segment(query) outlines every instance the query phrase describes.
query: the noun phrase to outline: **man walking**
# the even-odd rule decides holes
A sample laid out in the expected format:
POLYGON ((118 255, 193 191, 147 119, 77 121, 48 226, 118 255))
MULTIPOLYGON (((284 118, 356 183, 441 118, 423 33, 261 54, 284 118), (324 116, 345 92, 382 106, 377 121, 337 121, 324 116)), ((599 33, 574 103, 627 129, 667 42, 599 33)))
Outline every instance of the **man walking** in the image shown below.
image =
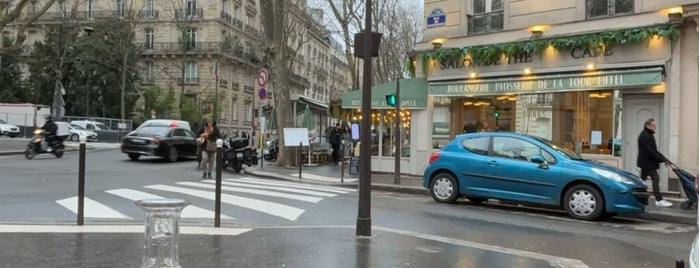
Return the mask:
POLYGON ((659 176, 657 171, 660 167, 659 163, 669 163, 669 160, 657 150, 656 142, 654 136, 657 125, 653 118, 646 120, 644 127, 638 138, 638 147, 637 166, 641 169, 641 173, 640 177, 645 181, 649 178, 652 180, 653 194, 655 198, 655 205, 659 207, 671 207, 673 203, 664 200, 660 192, 659 185, 659 176))
POLYGON ((339 158, 339 153, 340 147, 342 140, 342 134, 339 123, 336 123, 335 128, 331 131, 329 139, 329 142, 332 147, 332 155, 334 164, 338 164, 339 158))

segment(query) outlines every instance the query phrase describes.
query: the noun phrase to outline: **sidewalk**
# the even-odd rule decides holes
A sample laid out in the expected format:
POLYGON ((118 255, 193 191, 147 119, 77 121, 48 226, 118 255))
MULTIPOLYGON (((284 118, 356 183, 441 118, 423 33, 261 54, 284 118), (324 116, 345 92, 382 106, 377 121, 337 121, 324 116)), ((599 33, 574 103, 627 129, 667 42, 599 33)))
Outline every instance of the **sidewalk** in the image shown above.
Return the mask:
MULTIPOLYGON (((265 162, 264 167, 260 169, 259 164, 257 167, 247 168, 245 172, 254 176, 274 179, 299 181, 357 188, 359 175, 349 175, 348 167, 345 167, 344 183, 340 182, 340 174, 341 166, 331 165, 305 166, 302 169, 302 178, 299 180, 299 172, 298 168, 284 168, 272 167, 270 163, 265 162)), ((664 222, 679 223, 693 225, 697 225, 697 210, 683 210, 679 207, 680 203, 686 201, 686 199, 680 199, 664 198, 674 204, 669 208, 656 207, 652 198, 644 214, 623 214, 618 217, 642 219, 664 222)), ((371 178, 371 188, 374 190, 379 190, 430 196, 429 190, 422 186, 422 177, 403 175, 400 176, 400 184, 394 184, 395 177, 394 174, 379 173, 372 173, 371 178)))

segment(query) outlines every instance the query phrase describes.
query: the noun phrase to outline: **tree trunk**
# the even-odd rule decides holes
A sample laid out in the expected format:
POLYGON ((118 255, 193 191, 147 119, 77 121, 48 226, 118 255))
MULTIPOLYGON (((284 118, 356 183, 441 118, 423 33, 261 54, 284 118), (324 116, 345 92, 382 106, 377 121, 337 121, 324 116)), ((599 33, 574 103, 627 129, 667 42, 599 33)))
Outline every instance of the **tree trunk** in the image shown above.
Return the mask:
POLYGON ((126 50, 124 54, 124 57, 122 63, 121 82, 120 91, 121 89, 120 96, 120 118, 122 122, 125 118, 125 99, 126 81, 128 57, 128 50, 126 50))

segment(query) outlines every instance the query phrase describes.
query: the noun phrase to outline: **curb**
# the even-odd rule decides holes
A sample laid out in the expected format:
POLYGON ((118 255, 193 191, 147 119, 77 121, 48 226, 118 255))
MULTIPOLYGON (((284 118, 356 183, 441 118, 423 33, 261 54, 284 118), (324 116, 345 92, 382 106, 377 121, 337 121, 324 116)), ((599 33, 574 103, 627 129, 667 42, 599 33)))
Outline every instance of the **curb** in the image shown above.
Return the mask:
MULTIPOLYGON (((15 155, 20 155, 24 154, 25 151, 23 150, 18 150, 14 151, 0 151, 0 156, 15 155)), ((79 148, 68 148, 63 150, 65 151, 63 152, 74 152, 79 151, 79 148)), ((91 150, 95 149, 95 147, 87 147, 86 150, 91 150)))
MULTIPOLYGON (((617 217, 623 218, 647 220, 661 222, 675 223, 691 225, 696 225, 698 221, 696 217, 673 213, 657 213, 647 212, 640 214, 621 214, 617 217)), ((249 168, 244 171, 247 174, 258 177, 278 180, 295 181, 300 181, 317 184, 338 186, 352 188, 358 188, 358 183, 353 183, 342 184, 336 183, 323 183, 310 180, 301 180, 281 175, 271 172, 258 171, 253 168, 249 168)), ((418 195, 431 196, 431 195, 428 189, 397 185, 372 183, 371 188, 373 190, 377 190, 418 195)), ((673 200, 675 204, 679 204, 679 200, 673 200)), ((654 210, 662 210, 662 208, 654 208, 654 210)))

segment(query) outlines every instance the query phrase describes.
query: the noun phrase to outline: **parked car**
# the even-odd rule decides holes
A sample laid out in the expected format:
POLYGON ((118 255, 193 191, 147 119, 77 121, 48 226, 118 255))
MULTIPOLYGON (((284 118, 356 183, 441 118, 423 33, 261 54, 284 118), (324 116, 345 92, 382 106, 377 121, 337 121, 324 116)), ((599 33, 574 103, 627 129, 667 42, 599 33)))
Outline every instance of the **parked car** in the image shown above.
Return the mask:
POLYGON ((6 122, 0 119, 0 136, 5 135, 13 138, 18 136, 20 132, 19 127, 15 125, 6 123, 6 122))
POLYGON ((439 151, 431 155, 423 177, 423 186, 429 189, 433 198, 438 202, 452 203, 462 196, 477 204, 490 199, 506 200, 521 203, 563 208, 573 218, 584 220, 594 220, 604 216, 611 216, 621 213, 643 213, 648 202, 649 194, 646 186, 640 178, 628 172, 602 163, 587 159, 561 146, 540 138, 521 134, 500 132, 484 132, 459 135, 439 151))
POLYGON ((94 121, 80 120, 76 120, 78 121, 71 121, 70 124, 79 126, 87 130, 110 130, 110 128, 106 125, 102 123, 94 121))
POLYGON ((149 126, 143 127, 124 136, 121 146, 121 151, 127 154, 131 160, 137 160, 142 156, 156 156, 165 158, 172 162, 174 162, 181 158, 190 157, 196 157, 196 149, 197 147, 195 134, 185 128, 164 126, 149 126))
POLYGON ((87 130, 78 125, 74 124, 70 124, 66 122, 56 122, 56 124, 60 127, 64 127, 68 129, 69 133, 65 138, 75 142, 78 142, 81 135, 86 137, 87 141, 97 141, 97 138, 98 134, 93 131, 89 130, 87 130))

